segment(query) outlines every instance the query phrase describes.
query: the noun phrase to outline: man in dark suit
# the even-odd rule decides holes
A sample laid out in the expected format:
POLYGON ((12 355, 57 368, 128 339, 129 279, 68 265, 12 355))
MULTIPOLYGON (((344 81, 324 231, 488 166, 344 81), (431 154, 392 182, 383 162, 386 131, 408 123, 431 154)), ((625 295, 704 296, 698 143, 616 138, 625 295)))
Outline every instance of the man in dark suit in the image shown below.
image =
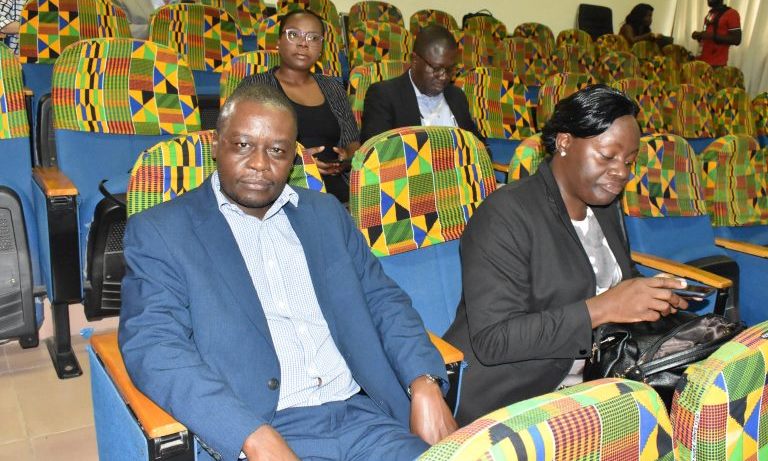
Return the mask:
POLYGON ((123 280, 119 343, 128 372, 139 389, 178 419, 224 460, 371 459, 411 460, 457 427, 442 395, 447 390, 445 368, 408 296, 386 275, 344 208, 333 196, 286 185, 295 155, 297 129, 295 112, 286 97, 272 86, 252 85, 238 88, 221 109, 212 154, 218 169, 200 187, 130 218, 125 235, 126 276, 123 280))
POLYGON ((391 129, 408 126, 456 126, 474 133, 478 138, 482 139, 470 114, 466 97, 462 90, 451 83, 456 71, 458 46, 452 34, 442 26, 432 25, 420 30, 414 44, 410 69, 401 76, 393 79, 373 84, 366 93, 362 119, 361 142, 365 142, 368 138, 391 129))

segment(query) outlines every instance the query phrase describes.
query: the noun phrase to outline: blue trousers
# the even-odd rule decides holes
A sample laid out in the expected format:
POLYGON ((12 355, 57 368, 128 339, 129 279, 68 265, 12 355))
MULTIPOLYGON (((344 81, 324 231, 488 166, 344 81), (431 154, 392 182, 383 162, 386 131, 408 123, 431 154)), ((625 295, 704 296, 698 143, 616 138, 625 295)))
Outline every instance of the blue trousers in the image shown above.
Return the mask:
POLYGON ((356 395, 345 401, 334 402, 312 407, 291 408, 278 411, 271 424, 281 435, 301 460, 362 460, 411 461, 428 449, 429 445, 411 433, 395 419, 387 415, 367 396, 356 395))

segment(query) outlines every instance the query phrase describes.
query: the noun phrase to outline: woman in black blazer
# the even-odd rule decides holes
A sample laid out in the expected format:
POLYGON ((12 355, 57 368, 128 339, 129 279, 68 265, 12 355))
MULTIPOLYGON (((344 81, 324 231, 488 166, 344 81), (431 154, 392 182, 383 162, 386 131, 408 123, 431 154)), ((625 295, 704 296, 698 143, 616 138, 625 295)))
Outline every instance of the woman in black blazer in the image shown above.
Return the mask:
POLYGON ((461 239, 463 294, 456 318, 444 337, 463 351, 469 365, 463 378, 457 422, 463 425, 495 409, 581 381, 581 370, 592 349, 592 329, 604 323, 654 320, 688 305, 671 290, 685 285, 676 279, 640 278, 631 261, 617 198, 628 180, 629 167, 637 155, 640 132, 636 121, 637 105, 623 94, 603 85, 594 85, 561 100, 542 134, 551 159, 541 165, 535 175, 504 187, 490 196, 476 211, 461 239))

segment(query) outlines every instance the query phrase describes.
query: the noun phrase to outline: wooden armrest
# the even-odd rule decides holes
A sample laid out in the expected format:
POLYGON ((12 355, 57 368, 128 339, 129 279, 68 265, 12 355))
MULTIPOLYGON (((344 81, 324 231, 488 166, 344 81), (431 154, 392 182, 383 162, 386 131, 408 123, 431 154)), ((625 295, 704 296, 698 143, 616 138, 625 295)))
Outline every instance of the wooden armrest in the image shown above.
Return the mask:
POLYGON ((33 90, 25 86, 23 89, 23 94, 28 97, 31 96, 35 95, 34 94, 33 90))
POLYGON ((716 245, 731 250, 763 258, 768 258, 768 247, 762 245, 754 244, 747 242, 734 240, 723 238, 715 238, 716 245))
POLYGON ((657 256, 632 251, 631 255, 634 262, 651 268, 677 276, 697 281, 718 289, 724 289, 732 286, 732 281, 726 278, 698 268, 657 256))
POLYGON ((63 196, 72 196, 78 194, 77 188, 67 176, 56 167, 37 167, 33 169, 33 176, 35 181, 45 193, 46 197, 63 196))
POLYGON ((105 368, 124 400, 133 411, 144 430, 150 438, 157 438, 181 432, 187 431, 186 427, 177 421, 138 390, 133 384, 127 372, 119 350, 116 333, 94 335, 90 341, 91 346, 103 363, 105 368))
POLYGON ((438 350, 443 358, 445 364, 457 363, 463 361, 464 357, 463 352, 456 348, 446 341, 429 331, 429 337, 433 344, 438 350))

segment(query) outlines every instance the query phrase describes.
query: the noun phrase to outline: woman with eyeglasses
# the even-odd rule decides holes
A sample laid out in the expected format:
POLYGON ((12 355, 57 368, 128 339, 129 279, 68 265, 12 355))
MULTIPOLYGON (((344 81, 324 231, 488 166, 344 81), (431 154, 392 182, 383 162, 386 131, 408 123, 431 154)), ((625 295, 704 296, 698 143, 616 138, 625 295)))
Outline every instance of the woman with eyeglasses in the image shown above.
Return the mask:
POLYGON ((311 11, 296 10, 288 13, 280 19, 280 35, 278 46, 281 64, 265 73, 253 75, 245 78, 240 85, 259 84, 270 84, 280 89, 291 100, 298 117, 298 141, 306 148, 321 148, 314 156, 327 190, 345 204, 349 198, 349 187, 346 173, 350 167, 350 159, 360 145, 359 134, 345 91, 340 82, 335 78, 311 72, 312 68, 323 52, 325 25, 321 18, 311 11))

